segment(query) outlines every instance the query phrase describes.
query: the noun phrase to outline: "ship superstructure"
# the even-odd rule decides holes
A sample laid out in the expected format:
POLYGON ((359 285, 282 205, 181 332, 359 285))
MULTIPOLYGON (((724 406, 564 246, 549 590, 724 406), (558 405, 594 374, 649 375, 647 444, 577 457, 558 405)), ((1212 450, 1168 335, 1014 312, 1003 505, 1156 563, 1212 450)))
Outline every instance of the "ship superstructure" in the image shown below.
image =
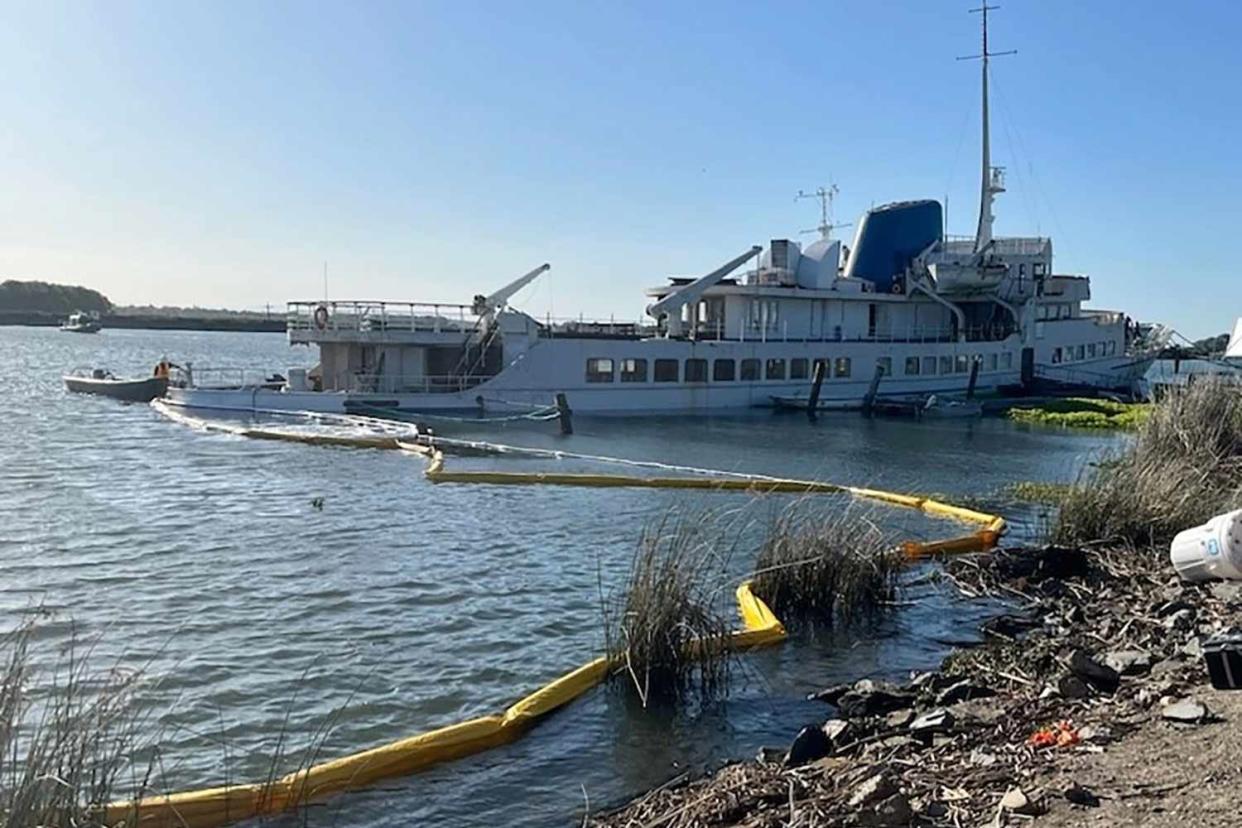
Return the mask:
POLYGON ((995 197, 1004 192, 1004 169, 991 166, 988 79, 987 7, 981 9, 984 35, 981 191, 977 231, 971 238, 946 236, 942 204, 934 200, 901 201, 867 210, 857 224, 851 246, 832 238, 826 190, 819 238, 804 247, 792 238, 752 246, 701 277, 674 277, 647 292, 646 318, 632 323, 541 320, 508 305, 515 294, 549 268, 543 264, 494 293, 460 305, 350 301, 290 302, 288 309, 288 341, 319 348, 320 364, 312 371, 291 371, 284 384, 204 386, 170 389, 173 402, 207 408, 342 411, 368 409, 406 412, 513 411, 542 406, 562 392, 576 411, 614 414, 699 413, 772 405, 781 398, 805 396, 818 364, 824 368, 820 405, 846 408, 860 406, 876 382, 885 396, 959 395, 972 381, 979 391, 1039 382, 1130 390, 1148 363, 1132 350, 1135 327, 1122 313, 1085 309, 1091 291, 1088 278, 1054 271, 1052 239, 1042 237, 997 238, 993 233, 995 197))

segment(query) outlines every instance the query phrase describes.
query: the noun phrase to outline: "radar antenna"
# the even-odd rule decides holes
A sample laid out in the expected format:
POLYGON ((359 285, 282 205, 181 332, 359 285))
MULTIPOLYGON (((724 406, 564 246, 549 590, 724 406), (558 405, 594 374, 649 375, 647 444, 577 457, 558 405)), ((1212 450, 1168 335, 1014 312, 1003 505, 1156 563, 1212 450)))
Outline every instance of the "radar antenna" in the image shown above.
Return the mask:
POLYGON ((821 222, 816 228, 799 231, 804 234, 818 232, 823 240, 830 239, 833 229, 852 226, 852 223, 835 224, 832 220, 832 206, 834 198, 840 192, 836 184, 830 184, 827 188, 820 186, 812 194, 800 190, 795 197, 795 201, 814 198, 820 200, 821 210, 821 222))

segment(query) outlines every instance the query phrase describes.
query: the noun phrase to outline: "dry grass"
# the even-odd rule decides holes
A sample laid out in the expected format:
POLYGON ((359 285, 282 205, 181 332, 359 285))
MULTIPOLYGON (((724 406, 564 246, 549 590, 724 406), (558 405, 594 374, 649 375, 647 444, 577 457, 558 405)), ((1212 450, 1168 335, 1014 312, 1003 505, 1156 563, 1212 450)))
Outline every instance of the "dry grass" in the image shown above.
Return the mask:
POLYGON ((90 650, 74 637, 61 661, 50 671, 34 668, 29 649, 38 627, 32 620, 0 638, 0 774, 0 827, 15 828, 33 826, 97 826, 102 816, 100 806, 110 801, 125 775, 132 786, 142 787, 152 768, 136 773, 131 757, 135 749, 140 717, 135 714, 133 703, 138 674, 114 670, 96 674, 88 669, 90 650))
POLYGON ((902 558, 893 541, 877 526, 873 509, 856 503, 831 517, 800 502, 777 516, 757 558, 753 582, 754 590, 785 624, 800 622, 825 625, 847 624, 876 612, 892 599, 902 558))
POLYGON ((1165 544, 1180 530, 1203 523, 1214 515, 1242 506, 1242 394, 1237 388, 1217 382, 1204 382, 1173 391, 1156 404, 1129 447, 1104 461, 1066 494, 1051 533, 1053 542, 1068 544, 1104 541, 1142 545, 1165 544))
POLYGON ((615 675, 626 678, 645 706, 659 701, 675 701, 696 695, 703 701, 723 695, 727 690, 731 652, 724 644, 730 632, 733 614, 725 614, 720 605, 720 585, 726 580, 727 545, 721 545, 715 515, 671 512, 644 530, 632 562, 629 578, 618 598, 605 603, 605 632, 607 653, 621 666, 615 675))

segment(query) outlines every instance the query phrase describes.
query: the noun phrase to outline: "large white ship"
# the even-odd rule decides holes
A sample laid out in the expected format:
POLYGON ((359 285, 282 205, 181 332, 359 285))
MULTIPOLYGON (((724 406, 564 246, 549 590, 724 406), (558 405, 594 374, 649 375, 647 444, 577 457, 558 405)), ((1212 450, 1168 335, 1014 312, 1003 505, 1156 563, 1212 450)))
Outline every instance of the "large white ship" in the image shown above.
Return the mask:
POLYGON ((775 405, 782 398, 806 398, 818 365, 823 365, 820 407, 861 407, 878 373, 880 395, 913 398, 964 393, 972 380, 978 392, 1042 382, 1130 391, 1151 361, 1136 352, 1135 325, 1120 312, 1085 309, 1091 293, 1087 277, 1054 272, 1052 240, 1044 237, 1001 238, 993 236, 993 202, 1004 189, 1004 170, 990 163, 987 24, 984 10, 981 195, 976 235, 962 239, 946 236, 941 203, 927 199, 872 208, 860 220, 851 246, 833 239, 826 209, 820 238, 804 248, 792 239, 777 239, 749 249, 700 278, 675 278, 648 291, 647 319, 636 323, 544 322, 508 305, 513 296, 549 268, 545 263, 496 292, 461 305, 364 301, 305 301, 288 303, 288 341, 319 348, 320 364, 311 371, 290 371, 283 382, 204 384, 205 372, 169 393, 171 403, 213 409, 415 414, 454 411, 512 413, 546 406, 561 392, 575 411, 606 414, 705 413, 775 405))

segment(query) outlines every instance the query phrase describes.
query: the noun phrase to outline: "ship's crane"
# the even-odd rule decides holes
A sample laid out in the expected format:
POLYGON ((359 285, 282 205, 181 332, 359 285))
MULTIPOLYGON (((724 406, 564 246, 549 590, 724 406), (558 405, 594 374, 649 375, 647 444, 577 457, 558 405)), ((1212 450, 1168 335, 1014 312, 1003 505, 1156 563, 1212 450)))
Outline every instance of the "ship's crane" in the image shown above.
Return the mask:
POLYGON ((648 306, 646 312, 652 317, 658 320, 661 316, 667 316, 668 324, 667 330, 669 336, 679 336, 683 334, 681 310, 684 306, 698 301, 702 294, 744 263, 759 254, 763 249, 757 245, 746 252, 736 257, 715 270, 684 286, 648 306))
POLYGON ((507 306, 508 300, 539 276, 550 269, 550 264, 545 263, 511 282, 490 295, 476 295, 473 301, 472 310, 475 315, 481 317, 490 317, 507 306))

